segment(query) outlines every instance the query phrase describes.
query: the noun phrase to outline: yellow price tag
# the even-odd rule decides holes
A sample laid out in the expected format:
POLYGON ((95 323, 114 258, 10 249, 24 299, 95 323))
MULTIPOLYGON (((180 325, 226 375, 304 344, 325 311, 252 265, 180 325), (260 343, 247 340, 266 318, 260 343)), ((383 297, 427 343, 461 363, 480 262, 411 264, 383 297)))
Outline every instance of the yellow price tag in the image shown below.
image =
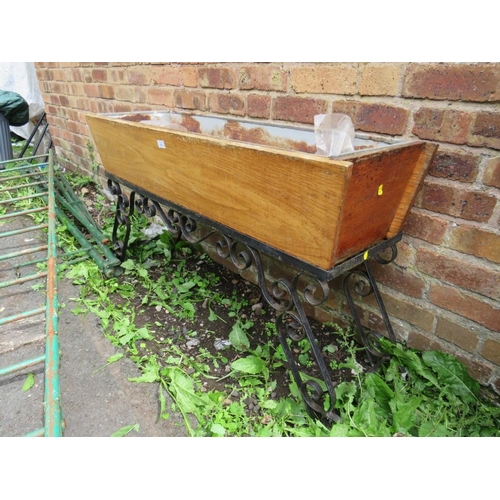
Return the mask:
POLYGON ((366 251, 365 251, 363 256, 364 260, 367 260, 369 255, 368 256, 369 252, 368 250, 366 251))
POLYGON ((378 195, 381 196, 383 195, 383 184, 381 184, 378 188, 378 195))

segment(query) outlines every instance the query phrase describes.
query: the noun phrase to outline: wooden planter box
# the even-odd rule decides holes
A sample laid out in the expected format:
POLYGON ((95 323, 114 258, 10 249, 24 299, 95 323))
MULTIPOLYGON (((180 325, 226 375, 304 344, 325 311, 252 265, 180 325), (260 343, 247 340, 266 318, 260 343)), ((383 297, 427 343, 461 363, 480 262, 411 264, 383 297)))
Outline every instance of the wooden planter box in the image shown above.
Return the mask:
POLYGON ((87 119, 106 172, 141 192, 154 195, 158 201, 177 205, 313 266, 328 270, 343 260, 397 234, 402 226, 437 147, 429 142, 407 140, 401 141, 360 134, 356 136, 356 152, 331 159, 317 155, 313 128, 274 125, 226 118, 152 111, 116 114, 88 115, 87 119))

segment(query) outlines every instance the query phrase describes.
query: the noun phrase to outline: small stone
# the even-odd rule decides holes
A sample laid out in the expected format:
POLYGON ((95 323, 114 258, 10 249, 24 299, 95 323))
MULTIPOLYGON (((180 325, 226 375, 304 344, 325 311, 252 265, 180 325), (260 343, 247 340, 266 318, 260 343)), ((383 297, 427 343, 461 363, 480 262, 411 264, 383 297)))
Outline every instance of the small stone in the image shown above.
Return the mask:
POLYGON ((200 344, 200 340, 196 338, 195 338, 186 342, 186 346, 190 349, 200 344))
POLYGON ((83 196, 84 196, 89 193, 89 190, 87 188, 83 187, 81 190, 82 197, 83 196))
POLYGON ((214 345, 215 349, 219 351, 227 348, 231 346, 232 345, 230 341, 228 340, 217 339, 216 341, 215 339, 214 345))
POLYGON ((228 397, 225 401, 224 399, 223 405, 225 406, 229 406, 232 402, 233 401, 229 398, 228 397))
POLYGON ((230 282, 235 285, 239 283, 239 280, 238 279, 234 279, 230 282))
POLYGON ((261 420, 261 423, 264 425, 266 425, 272 421, 272 417, 270 415, 266 414, 266 416, 265 414, 261 420))
POLYGON ((224 371, 226 372, 224 373, 228 373, 232 370, 231 369, 229 365, 226 365, 224 371))
POLYGON ((155 306, 155 310, 158 312, 160 312, 162 308, 160 305, 156 305, 158 306, 155 306))
POLYGON ((263 305, 261 304, 263 303, 259 302, 251 306, 251 308, 254 313, 254 314, 259 315, 261 314, 263 305))

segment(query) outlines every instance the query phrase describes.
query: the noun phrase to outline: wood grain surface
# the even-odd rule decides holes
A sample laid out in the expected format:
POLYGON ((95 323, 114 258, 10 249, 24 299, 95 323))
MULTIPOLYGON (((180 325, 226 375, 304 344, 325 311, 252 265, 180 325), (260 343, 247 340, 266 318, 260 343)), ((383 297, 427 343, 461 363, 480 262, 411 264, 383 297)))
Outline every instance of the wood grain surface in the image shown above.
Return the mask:
POLYGON ((341 261, 400 231, 437 147, 423 141, 409 141, 361 151, 343 157, 341 161, 311 154, 151 126, 98 115, 88 114, 87 119, 106 171, 160 198, 190 210, 310 264, 328 270, 341 261))
POLYGON ((333 160, 305 153, 288 151, 142 125, 88 114, 87 120, 106 171, 156 195, 204 216, 302 260, 328 270, 333 260, 346 185, 351 175, 352 163, 333 160))

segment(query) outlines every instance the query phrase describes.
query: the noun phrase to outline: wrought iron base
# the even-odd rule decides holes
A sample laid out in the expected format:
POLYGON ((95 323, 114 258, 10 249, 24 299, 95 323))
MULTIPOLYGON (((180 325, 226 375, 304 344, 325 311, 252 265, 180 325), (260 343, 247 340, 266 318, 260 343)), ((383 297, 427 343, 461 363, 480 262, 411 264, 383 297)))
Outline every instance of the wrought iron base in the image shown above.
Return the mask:
MULTIPOLYGON (((344 273, 344 291, 360 337, 367 349, 370 362, 375 365, 383 356, 377 349, 378 332, 366 331, 362 325, 356 310, 349 284, 355 276, 354 292, 361 296, 374 293, 390 339, 395 341, 394 334, 375 280, 368 264, 368 257, 373 257, 382 264, 392 262, 397 254, 396 243, 401 239, 400 235, 357 256, 327 272, 320 270, 316 273, 310 266, 304 263, 304 270, 294 261, 294 267, 299 269, 291 280, 280 278, 269 284, 266 280, 260 252, 264 245, 258 242, 250 243, 246 237, 214 223, 215 228, 200 236, 194 234, 197 228, 197 218, 206 224, 207 220, 195 214, 172 208, 165 213, 159 202, 170 205, 166 200, 155 200, 150 196, 143 195, 133 186, 128 186, 131 190, 129 198, 124 194, 118 181, 110 176, 107 183, 111 193, 118 197, 112 239, 116 255, 123 261, 126 255, 131 228, 131 220, 134 210, 149 217, 159 216, 172 234, 193 244, 199 243, 215 233, 219 238, 215 244, 219 257, 230 259, 240 272, 255 266, 261 291, 266 302, 277 311, 276 325, 279 339, 293 377, 309 414, 329 425, 338 421, 339 417, 335 411, 335 387, 304 309, 305 303, 318 307, 327 300, 330 290, 328 281, 344 273), (306 377, 302 372, 292 345, 306 338, 320 372, 323 387, 317 382, 306 377), (391 248, 391 257, 384 260, 378 252, 391 248), (123 239, 118 238, 119 227, 125 227, 123 239), (307 276, 309 284, 305 284, 301 276, 307 276)), ((275 254, 270 248, 269 254, 275 254)))

